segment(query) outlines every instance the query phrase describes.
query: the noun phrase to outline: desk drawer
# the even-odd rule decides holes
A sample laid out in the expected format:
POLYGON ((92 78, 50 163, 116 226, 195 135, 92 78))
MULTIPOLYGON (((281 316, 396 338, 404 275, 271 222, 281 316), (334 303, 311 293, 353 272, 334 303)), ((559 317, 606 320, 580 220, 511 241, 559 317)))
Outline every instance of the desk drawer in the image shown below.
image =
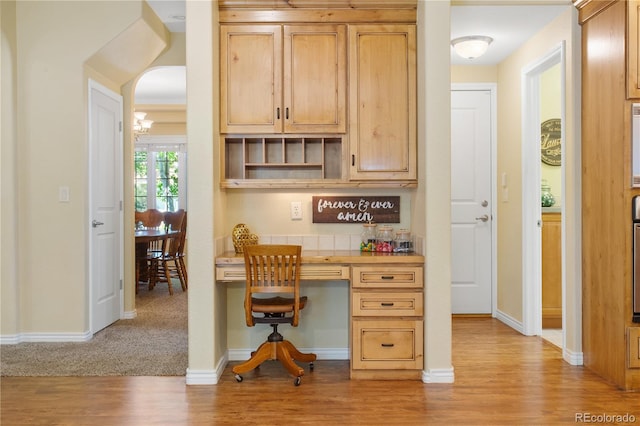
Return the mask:
POLYGON ((352 368, 357 369, 421 369, 423 365, 423 320, 415 320, 377 321, 359 320, 353 320, 353 331, 354 337, 352 359, 352 368))
POLYGON ((366 266, 362 267, 353 267, 352 288, 423 288, 423 267, 380 266, 376 267, 372 266, 366 266))
MULTIPOLYGON (((350 269, 348 266, 338 265, 303 265, 301 268, 301 280, 346 280, 350 279, 350 269)), ((244 266, 239 266, 216 266, 216 281, 246 281, 246 274, 244 266)))
POLYGON ((354 291, 352 295, 352 316, 418 316, 422 317, 423 313, 423 293, 414 291, 400 292, 358 292, 354 291))

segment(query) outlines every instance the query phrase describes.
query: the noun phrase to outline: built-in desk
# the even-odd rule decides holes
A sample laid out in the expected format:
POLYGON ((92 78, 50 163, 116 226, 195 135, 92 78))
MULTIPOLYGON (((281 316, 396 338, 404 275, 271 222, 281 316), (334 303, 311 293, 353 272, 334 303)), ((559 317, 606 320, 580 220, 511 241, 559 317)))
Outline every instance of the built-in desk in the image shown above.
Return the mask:
MULTIPOLYGON (((424 292, 424 256, 412 253, 399 254, 351 251, 328 251, 302 250, 301 280, 348 280, 350 284, 350 322, 351 338, 350 345, 351 377, 366 379, 420 379, 423 366, 424 292)), ((216 258, 216 282, 245 281, 244 258, 242 254, 227 252, 216 258)))

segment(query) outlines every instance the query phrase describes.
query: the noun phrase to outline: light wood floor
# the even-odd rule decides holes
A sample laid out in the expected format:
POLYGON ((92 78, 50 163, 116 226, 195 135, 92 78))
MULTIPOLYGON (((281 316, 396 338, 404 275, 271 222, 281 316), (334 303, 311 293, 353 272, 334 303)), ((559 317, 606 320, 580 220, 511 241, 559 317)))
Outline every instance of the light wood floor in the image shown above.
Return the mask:
POLYGON ((229 367, 217 386, 185 386, 185 377, 86 377, 32 378, 2 377, 0 424, 5 425, 185 425, 244 424, 265 425, 433 425, 456 424, 471 425, 576 424, 576 415, 632 415, 640 425, 640 393, 624 392, 603 381, 586 368, 571 366, 563 362, 559 349, 537 337, 524 337, 497 321, 489 318, 455 318, 453 348, 456 384, 425 384, 415 381, 357 381, 348 379, 348 363, 344 361, 318 361, 312 373, 306 373, 299 387, 294 387, 292 378, 277 363, 269 362, 256 373, 245 374, 243 383, 236 383, 229 367))

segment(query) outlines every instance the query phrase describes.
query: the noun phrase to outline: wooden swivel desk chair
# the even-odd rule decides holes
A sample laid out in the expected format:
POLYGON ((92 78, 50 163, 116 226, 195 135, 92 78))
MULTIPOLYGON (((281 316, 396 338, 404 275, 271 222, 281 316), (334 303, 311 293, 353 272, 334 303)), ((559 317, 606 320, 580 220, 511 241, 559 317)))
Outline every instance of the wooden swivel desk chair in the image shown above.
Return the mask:
POLYGON ((269 323, 274 330, 252 355, 250 359, 231 368, 238 383, 243 380, 241 374, 253 370, 266 360, 279 360, 295 379, 294 384, 299 386, 304 370, 293 361, 309 362, 311 370, 316 359, 316 354, 304 354, 298 351, 292 343, 284 339, 277 329, 278 324, 287 323, 297 327, 299 319, 299 311, 305 307, 307 296, 300 297, 300 280, 301 246, 289 245, 254 245, 244 247, 244 253, 246 273, 245 314, 247 326, 251 327, 258 323, 269 323), (254 295, 268 295, 269 297, 254 297, 254 295))

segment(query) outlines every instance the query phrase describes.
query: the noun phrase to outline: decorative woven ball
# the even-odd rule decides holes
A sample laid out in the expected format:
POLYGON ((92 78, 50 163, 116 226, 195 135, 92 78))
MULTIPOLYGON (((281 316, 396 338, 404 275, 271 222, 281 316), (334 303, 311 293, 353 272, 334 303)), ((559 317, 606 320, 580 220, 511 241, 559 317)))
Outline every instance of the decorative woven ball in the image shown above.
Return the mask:
POLYGON ((250 245, 254 245, 258 244, 258 236, 254 234, 251 234, 249 230, 246 225, 241 223, 234 226, 232 233, 232 239, 236 253, 243 253, 244 246, 250 245))

